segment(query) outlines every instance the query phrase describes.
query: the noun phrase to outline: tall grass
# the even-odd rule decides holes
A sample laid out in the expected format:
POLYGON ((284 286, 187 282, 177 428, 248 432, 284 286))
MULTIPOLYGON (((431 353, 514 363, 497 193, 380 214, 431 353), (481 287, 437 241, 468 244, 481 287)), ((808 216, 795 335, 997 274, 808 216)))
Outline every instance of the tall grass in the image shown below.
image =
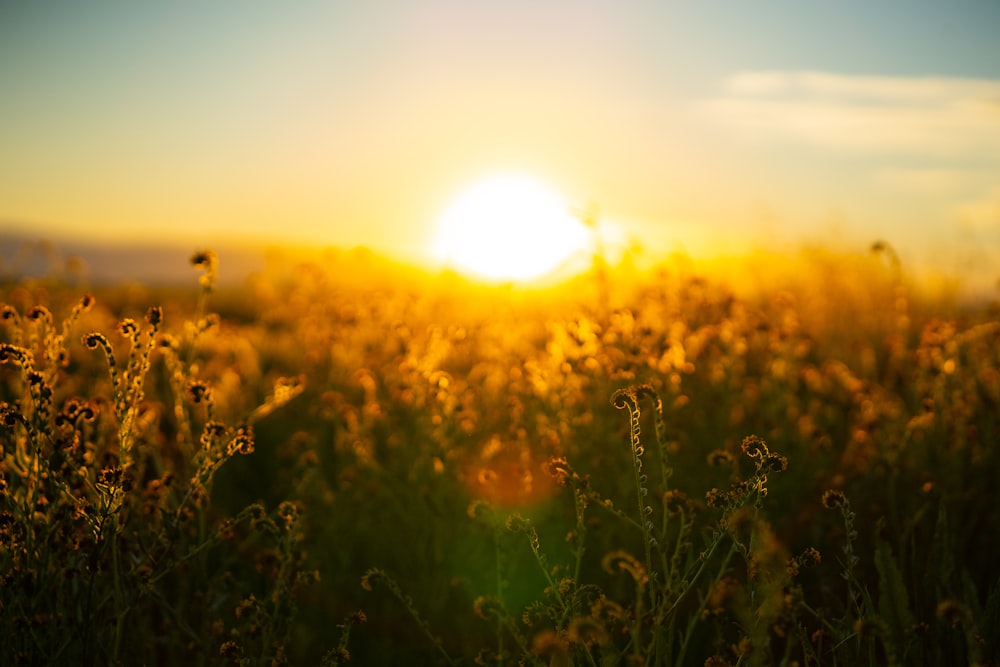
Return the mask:
POLYGON ((216 291, 217 259, 209 252, 195 254, 199 288, 180 292, 122 288, 85 295, 46 281, 3 286, 0 362, 0 435, 3 485, 0 500, 0 660, 3 664, 222 663, 247 664, 693 664, 996 664, 1000 658, 1000 578, 995 563, 1000 523, 997 494, 1000 385, 1000 328, 995 309, 932 302, 911 286, 883 243, 874 258, 827 258, 789 284, 747 293, 675 266, 644 275, 605 272, 559 290, 532 292, 402 278, 339 254, 322 264, 274 265, 238 291, 216 291))

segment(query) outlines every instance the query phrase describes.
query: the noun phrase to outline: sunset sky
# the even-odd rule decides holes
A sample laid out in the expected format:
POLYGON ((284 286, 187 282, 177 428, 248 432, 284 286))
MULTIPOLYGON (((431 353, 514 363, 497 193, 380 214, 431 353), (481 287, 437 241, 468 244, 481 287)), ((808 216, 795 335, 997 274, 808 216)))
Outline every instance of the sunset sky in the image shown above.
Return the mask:
POLYGON ((701 2, 521 0, 485 1, 244 2, 0 2, 0 229, 63 238, 117 240, 169 239, 201 246, 230 238, 368 247, 400 258, 425 259, 434 224, 450 200, 475 180, 501 170, 534 174, 578 207, 597 204, 602 218, 651 250, 728 251, 806 241, 865 245, 884 237, 914 266, 932 265, 944 271, 996 271, 1000 257, 1000 2, 701 2))

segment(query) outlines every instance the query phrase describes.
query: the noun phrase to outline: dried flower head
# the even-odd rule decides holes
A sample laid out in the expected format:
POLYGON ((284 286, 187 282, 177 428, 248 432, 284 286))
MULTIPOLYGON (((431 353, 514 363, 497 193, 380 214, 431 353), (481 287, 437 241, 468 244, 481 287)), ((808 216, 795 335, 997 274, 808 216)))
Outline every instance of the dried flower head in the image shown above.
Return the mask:
POLYGON ((692 505, 692 501, 684 492, 677 489, 670 489, 663 493, 663 506, 668 515, 673 516, 677 516, 691 509, 692 505))
POLYGON ((134 338, 138 335, 139 327, 137 323, 132 318, 124 318, 119 325, 119 331, 121 335, 127 338, 134 338))
POLYGON ((713 467, 719 467, 732 464, 734 459, 730 453, 721 449, 717 449, 710 452, 707 457, 708 464, 713 467))
POLYGON ((822 503, 825 508, 832 509, 843 507, 847 504, 847 499, 845 495, 842 491, 834 489, 826 490, 822 497, 822 503))
POLYGON ((30 362, 31 356, 30 352, 26 349, 18 346, 6 343, 0 344, 0 363, 5 363, 9 361, 14 361, 24 366, 30 362))
POLYGON ((0 404, 0 424, 6 427, 11 428, 20 423, 25 423, 25 419, 16 406, 5 402, 0 404))
POLYGON ((189 401, 194 404, 199 404, 210 399, 211 393, 211 389, 205 382, 198 380, 193 380, 186 386, 186 393, 189 401))
POLYGON ((88 334, 83 337, 82 341, 88 349, 96 349, 100 347, 110 349, 110 345, 107 339, 103 334, 94 332, 88 334))
POLYGON ((770 453, 766 443, 760 438, 754 435, 745 438, 741 444, 741 448, 745 455, 751 458, 758 458, 762 460, 767 458, 770 453))
POLYGON ((26 315, 29 320, 34 321, 43 321, 47 323, 52 323, 52 316, 50 311, 43 306, 38 305, 33 307, 27 311, 26 315))
POLYGON ((565 486, 568 480, 573 474, 568 462, 564 457, 553 457, 544 463, 542 468, 545 473, 554 479, 559 486, 565 486))
POLYGON ((936 613, 937 618, 947 625, 954 628, 965 626, 970 627, 972 623, 972 616, 968 607, 963 603, 953 599, 941 601, 937 606, 936 613))
POLYGON ((785 456, 775 453, 771 453, 764 461, 764 467, 771 472, 784 472, 788 466, 788 460, 785 456))
POLYGON ((296 504, 290 501, 283 501, 279 506, 277 512, 278 516, 284 521, 286 528, 290 528, 295 522, 299 514, 299 509, 296 504))
POLYGON ((146 319, 149 324, 155 328, 157 328, 162 321, 163 314, 161 306, 154 306, 149 308, 146 315, 146 319))
POLYGON ((203 250, 195 253, 191 258, 191 264, 196 268, 202 270, 202 274, 199 278, 199 283, 205 292, 210 292, 214 286, 217 275, 218 258, 214 251, 210 250, 203 250))
POLYGON ((252 434, 248 431, 241 430, 230 442, 227 447, 228 454, 233 455, 235 454, 246 455, 253 453, 255 446, 254 440, 252 434))
POLYGON ((602 561, 602 568, 610 574, 615 574, 619 572, 627 572, 634 580, 638 585, 643 586, 650 580, 645 568, 635 557, 623 550, 615 550, 605 555, 602 561))

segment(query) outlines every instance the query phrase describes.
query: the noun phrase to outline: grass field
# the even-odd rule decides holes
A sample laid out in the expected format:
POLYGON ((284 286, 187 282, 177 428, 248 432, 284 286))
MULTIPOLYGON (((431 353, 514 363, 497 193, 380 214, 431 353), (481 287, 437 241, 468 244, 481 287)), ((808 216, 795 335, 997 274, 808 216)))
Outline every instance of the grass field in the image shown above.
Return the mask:
POLYGON ((915 289, 885 244, 868 255, 815 254, 782 279, 725 282, 677 262, 646 272, 604 268, 547 291, 475 285, 452 276, 422 277, 340 253, 312 263, 274 263, 238 289, 216 289, 217 261, 211 251, 196 254, 189 288, 134 286, 86 290, 42 279, 0 285, 0 665, 424 664, 635 665, 1000 665, 1000 321, 995 304, 963 305, 915 289))

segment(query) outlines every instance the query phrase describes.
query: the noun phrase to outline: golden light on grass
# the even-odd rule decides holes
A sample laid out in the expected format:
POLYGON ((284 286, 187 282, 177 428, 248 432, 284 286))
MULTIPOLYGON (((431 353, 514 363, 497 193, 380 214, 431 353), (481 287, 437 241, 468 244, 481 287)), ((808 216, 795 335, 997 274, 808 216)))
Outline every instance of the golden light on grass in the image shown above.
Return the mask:
POLYGON ((588 247, 591 241, 591 231, 572 215, 568 207, 555 192, 536 179, 519 174, 504 174, 491 177, 470 186, 457 195, 440 217, 432 249, 435 260, 465 273, 490 280, 511 281, 526 281, 541 277, 555 270, 588 247))

